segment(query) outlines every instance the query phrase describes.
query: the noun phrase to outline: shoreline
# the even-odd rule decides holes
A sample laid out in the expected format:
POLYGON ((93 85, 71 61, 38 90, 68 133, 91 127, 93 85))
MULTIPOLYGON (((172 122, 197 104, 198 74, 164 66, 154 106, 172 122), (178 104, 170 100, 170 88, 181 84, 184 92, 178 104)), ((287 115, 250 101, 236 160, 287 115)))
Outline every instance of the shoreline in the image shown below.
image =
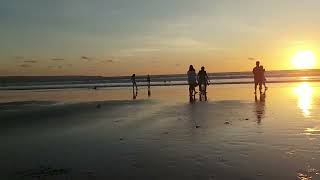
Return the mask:
MULTIPOLYGON (((3 91, 17 91, 38 90, 50 90, 71 89, 84 89, 105 88, 117 88, 132 87, 132 85, 111 85, 91 84, 80 84, 78 85, 72 85, 50 86, 50 85, 45 87, 37 86, 36 87, 32 86, 28 87, 24 86, 18 87, 17 86, 13 87, 0 87, 0 92, 3 91)), ((319 80, 309 79, 305 79, 301 80, 289 80, 271 81, 267 81, 268 84, 292 83, 311 82, 320 82, 319 80)), ((225 85, 248 84, 252 84, 255 82, 251 81, 242 81, 238 82, 211 82, 210 85, 225 85)), ((154 87, 175 86, 184 86, 189 85, 185 82, 179 83, 172 83, 168 82, 170 83, 162 83, 152 84, 149 86, 154 87)), ((145 84, 138 84, 138 87, 146 87, 149 85, 145 84)))

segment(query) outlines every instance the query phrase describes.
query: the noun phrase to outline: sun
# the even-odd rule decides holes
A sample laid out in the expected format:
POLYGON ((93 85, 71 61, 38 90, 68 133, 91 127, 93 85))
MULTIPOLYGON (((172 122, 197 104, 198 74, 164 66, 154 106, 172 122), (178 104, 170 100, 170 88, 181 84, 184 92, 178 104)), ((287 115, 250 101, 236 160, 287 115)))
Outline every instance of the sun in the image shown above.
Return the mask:
POLYGON ((295 68, 298 69, 311 69, 315 67, 316 63, 316 59, 315 54, 311 51, 301 51, 297 53, 296 53, 292 59, 292 62, 295 68))

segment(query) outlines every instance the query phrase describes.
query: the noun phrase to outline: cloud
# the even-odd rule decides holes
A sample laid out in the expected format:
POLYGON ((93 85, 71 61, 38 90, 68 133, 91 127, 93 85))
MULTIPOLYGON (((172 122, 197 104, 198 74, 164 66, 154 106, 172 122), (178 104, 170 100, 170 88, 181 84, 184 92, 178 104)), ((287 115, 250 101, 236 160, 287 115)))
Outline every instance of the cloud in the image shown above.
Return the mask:
POLYGON ((33 60, 26 60, 22 62, 26 63, 37 63, 39 61, 33 60))
POLYGON ((102 63, 116 63, 116 61, 112 59, 108 59, 106 60, 100 62, 102 63))
POLYGON ((61 58, 53 58, 50 60, 57 61, 63 61, 65 59, 61 58))
POLYGON ((84 60, 89 61, 94 60, 92 58, 85 56, 81 56, 81 59, 84 60))
POLYGON ((249 57, 248 60, 253 61, 257 60, 256 59, 256 58, 249 57))
POLYGON ((23 64, 21 65, 19 66, 23 68, 28 68, 32 66, 28 64, 23 64))

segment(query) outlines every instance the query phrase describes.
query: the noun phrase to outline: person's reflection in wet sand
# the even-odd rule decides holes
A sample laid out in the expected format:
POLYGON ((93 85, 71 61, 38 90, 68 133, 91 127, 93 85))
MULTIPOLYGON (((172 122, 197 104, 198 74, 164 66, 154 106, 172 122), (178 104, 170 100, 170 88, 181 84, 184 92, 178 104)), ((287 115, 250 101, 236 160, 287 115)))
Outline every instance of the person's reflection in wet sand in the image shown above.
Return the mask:
POLYGON ((132 92, 133 92, 133 99, 136 99, 138 95, 138 91, 136 90, 135 92, 134 88, 132 92))
MULTIPOLYGON (((187 112, 189 115, 190 121, 192 124, 193 128, 197 128, 196 129, 200 128, 199 119, 198 112, 197 114, 199 106, 197 106, 196 102, 195 104, 196 100, 196 99, 191 96, 190 97, 190 105, 189 103, 187 112)), ((201 120, 201 117, 200 118, 201 120)))
POLYGON ((148 90, 148 97, 151 97, 151 91, 149 87, 148 90))
POLYGON ((255 97, 255 110, 254 110, 256 114, 257 119, 257 123, 260 124, 265 113, 265 106, 266 92, 262 93, 261 92, 259 99, 258 98, 256 94, 255 97))

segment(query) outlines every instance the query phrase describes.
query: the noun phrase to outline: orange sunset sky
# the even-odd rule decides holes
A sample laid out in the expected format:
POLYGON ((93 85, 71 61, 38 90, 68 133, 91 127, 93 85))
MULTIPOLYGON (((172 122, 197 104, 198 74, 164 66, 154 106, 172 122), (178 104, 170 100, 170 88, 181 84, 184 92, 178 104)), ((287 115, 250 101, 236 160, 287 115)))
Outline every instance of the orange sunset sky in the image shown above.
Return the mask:
MULTIPOLYGON (((189 65, 193 64, 198 70, 203 64, 209 72, 250 71, 254 65, 256 59, 260 59, 267 70, 295 69, 299 68, 292 62, 297 53, 306 51, 311 52, 315 62, 306 68, 320 68, 320 63, 316 63, 320 56, 320 15, 319 11, 320 1, 316 0, 270 0, 266 1, 246 0, 201 0, 197 1, 189 0, 120 0, 93 1, 77 0, 64 1, 34 0, 26 1, 10 0, 1 1, 0 14, 1 27, 0 32, 0 75, 92 75, 111 76, 137 74, 170 74, 185 73, 189 65)), ((299 61, 307 61, 306 57, 300 57, 299 61)))

